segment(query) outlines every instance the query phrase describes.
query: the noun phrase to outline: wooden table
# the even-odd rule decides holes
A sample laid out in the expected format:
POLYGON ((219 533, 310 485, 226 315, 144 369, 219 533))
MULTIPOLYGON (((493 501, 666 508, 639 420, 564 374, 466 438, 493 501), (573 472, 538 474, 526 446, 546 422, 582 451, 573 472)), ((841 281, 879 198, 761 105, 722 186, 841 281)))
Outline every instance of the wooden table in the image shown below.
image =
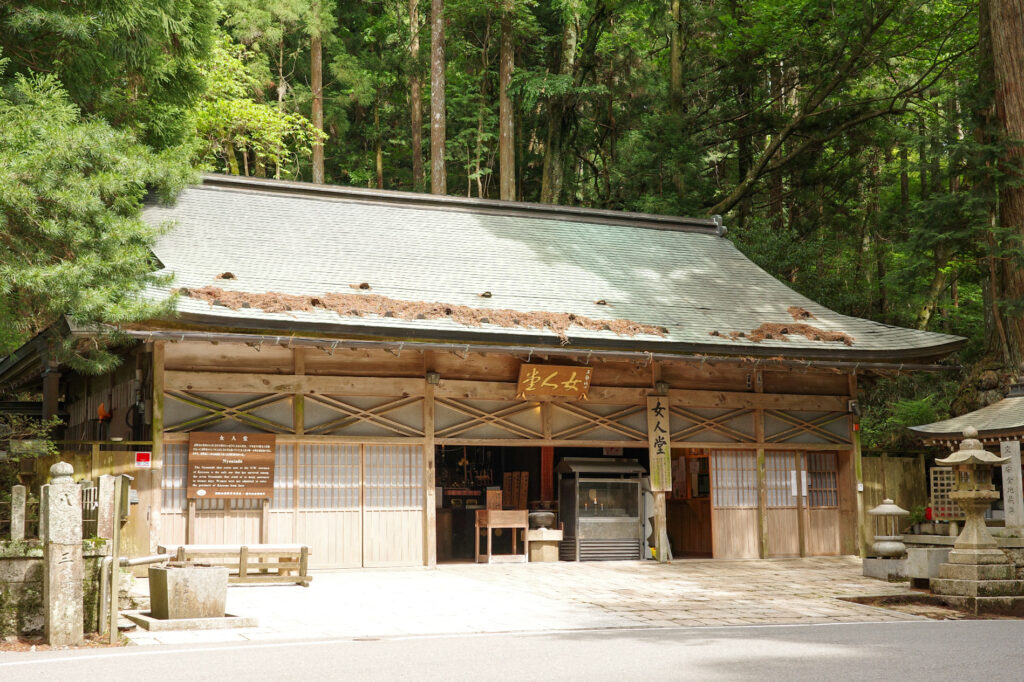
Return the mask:
POLYGON ((526 538, 526 532, 528 528, 528 510, 476 510, 475 537, 475 554, 477 563, 519 563, 528 561, 528 542, 526 538), (516 548, 516 538, 518 529, 522 531, 523 545, 523 554, 492 555, 492 529, 508 529, 512 530, 513 553, 516 548), (481 555, 480 546, 480 534, 482 530, 487 533, 486 553, 481 555))

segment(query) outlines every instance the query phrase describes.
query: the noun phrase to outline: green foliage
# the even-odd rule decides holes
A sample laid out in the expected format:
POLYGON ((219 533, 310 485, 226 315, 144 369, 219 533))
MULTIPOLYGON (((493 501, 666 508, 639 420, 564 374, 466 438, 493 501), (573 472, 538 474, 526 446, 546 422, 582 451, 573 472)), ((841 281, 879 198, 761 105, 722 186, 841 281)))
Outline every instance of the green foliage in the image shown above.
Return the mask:
POLYGON ((314 140, 324 137, 304 116, 286 111, 274 104, 256 101, 253 97, 259 94, 261 64, 257 63, 248 49, 224 36, 213 48, 210 59, 206 67, 209 85, 206 95, 197 105, 195 111, 196 131, 205 143, 201 159, 223 172, 239 174, 240 170, 237 154, 241 153, 245 174, 265 175, 270 168, 275 177, 291 177, 295 171, 294 164, 299 154, 308 153, 314 140))
POLYGON ((3 455, 0 459, 0 498, 9 501, 11 487, 17 483, 22 460, 56 455, 59 451, 51 438, 53 431, 60 423, 60 419, 55 417, 45 420, 9 414, 0 414, 0 451, 3 455))
POLYGON ((913 441, 907 427, 935 422, 950 417, 950 410, 957 388, 955 377, 930 374, 906 374, 895 378, 880 378, 867 384, 863 392, 862 403, 861 433, 863 447, 887 449, 911 446, 913 441))
POLYGON ((68 93, 69 100, 89 115, 98 115, 117 127, 130 128, 141 142, 159 149, 188 144, 192 133, 188 115, 192 102, 206 88, 199 65, 209 51, 216 18, 214 0, 78 0, 72 3, 61 0, 7 0, 0 4, 0 50, 11 59, 11 75, 53 74, 68 93))
POLYGON ((141 297, 145 287, 165 285, 167 280, 154 274, 157 268, 150 249, 159 232, 140 218, 142 203, 150 189, 163 198, 171 198, 194 176, 188 164, 172 151, 155 152, 135 141, 132 133, 116 130, 100 118, 83 119, 55 76, 27 76, 19 74, 0 91, 0 311, 9 325, 3 354, 66 314, 74 324, 102 328, 101 339, 82 347, 70 341, 63 349, 66 361, 85 370, 106 367, 115 359, 103 346, 118 339, 117 326, 166 312, 169 304, 154 305, 141 297))
MULTIPOLYGON (((1024 258, 1024 246, 1012 226, 999 226, 991 219, 1006 146, 993 137, 990 104, 992 85, 979 74, 978 0, 736 0, 727 4, 681 0, 674 18, 670 0, 445 0, 448 186, 452 193, 497 198, 500 20, 510 5, 516 60, 511 89, 515 119, 516 187, 521 200, 537 201, 554 148, 563 158, 561 203, 682 215, 723 214, 734 242, 760 266, 798 291, 844 314, 965 336, 970 341, 957 359, 968 363, 995 352, 992 309, 1019 317, 1024 303, 992 299, 991 277, 1007 260, 1024 258)), ((310 145, 321 134, 310 125, 311 37, 323 40, 326 181, 411 190, 410 75, 423 81, 424 143, 429 137, 430 2, 420 2, 419 25, 410 27, 406 0, 336 3, 308 0, 81 0, 12 0, 0 6, 0 46, 11 60, 5 107, 21 107, 17 126, 3 125, 0 196, 24 214, 1 251, 0 320, 0 353, 51 321, 63 305, 85 321, 138 319, 140 288, 154 283, 146 250, 154 235, 142 229, 135 212, 148 185, 171 191, 188 176, 182 158, 229 173, 309 178, 310 145), (41 238, 35 271, 17 262, 41 238), (409 53, 410 29, 421 38, 418 58, 409 53), (75 225, 94 225, 88 238, 75 225), (37 93, 35 105, 18 88, 37 93), (66 183, 60 163, 74 170, 66 183)), ((865 442, 877 445, 901 443, 906 425, 945 415, 955 392, 954 377, 914 376, 879 380, 865 388, 865 442)))

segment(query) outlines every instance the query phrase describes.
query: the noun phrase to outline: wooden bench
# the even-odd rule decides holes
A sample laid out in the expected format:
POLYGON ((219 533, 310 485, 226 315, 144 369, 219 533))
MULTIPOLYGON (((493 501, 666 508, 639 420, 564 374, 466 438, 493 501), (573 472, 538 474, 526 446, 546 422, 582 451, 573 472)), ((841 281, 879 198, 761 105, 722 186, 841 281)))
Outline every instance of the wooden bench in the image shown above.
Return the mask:
POLYGON ((229 583, 270 583, 281 582, 296 583, 308 587, 312 577, 308 575, 308 558, 311 551, 307 545, 291 544, 204 545, 203 545, 188 544, 184 545, 158 545, 158 553, 175 555, 177 561, 196 561, 217 566, 223 566, 229 568, 229 583))

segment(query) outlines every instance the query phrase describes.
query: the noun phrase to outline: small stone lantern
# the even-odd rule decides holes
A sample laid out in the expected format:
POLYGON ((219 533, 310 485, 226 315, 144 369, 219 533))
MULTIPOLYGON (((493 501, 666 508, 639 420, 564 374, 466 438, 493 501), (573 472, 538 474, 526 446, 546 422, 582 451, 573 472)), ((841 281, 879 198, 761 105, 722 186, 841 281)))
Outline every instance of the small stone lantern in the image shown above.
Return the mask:
POLYGON ((875 518, 875 541, 871 547, 872 555, 883 558, 897 558, 903 556, 906 552, 906 547, 902 540, 902 536, 900 532, 901 518, 909 516, 910 512, 897 506, 891 499, 884 499, 882 504, 866 512, 875 518))
POLYGON ((949 496, 965 511, 966 522, 954 546, 955 550, 967 550, 999 553, 994 539, 988 530, 984 520, 984 514, 994 500, 998 500, 1000 495, 992 483, 992 466, 1004 464, 1009 459, 986 452, 977 438, 979 432, 973 427, 967 427, 964 431, 964 438, 959 449, 943 459, 937 459, 935 464, 953 467, 956 474, 955 485, 949 496))

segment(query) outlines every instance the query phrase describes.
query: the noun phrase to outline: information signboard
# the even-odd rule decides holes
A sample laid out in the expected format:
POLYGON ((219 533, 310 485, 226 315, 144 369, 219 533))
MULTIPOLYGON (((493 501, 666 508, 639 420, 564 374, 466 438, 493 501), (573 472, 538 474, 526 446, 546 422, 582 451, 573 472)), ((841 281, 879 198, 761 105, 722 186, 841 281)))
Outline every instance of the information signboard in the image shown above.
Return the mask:
POLYGON ((275 436, 271 434, 231 433, 193 433, 189 434, 187 497, 203 499, 271 499, 273 494, 275 447, 275 436))
POLYGON ((592 367, 522 364, 520 370, 517 388, 517 396, 520 400, 542 397, 565 397, 580 400, 587 400, 592 372, 592 367))

